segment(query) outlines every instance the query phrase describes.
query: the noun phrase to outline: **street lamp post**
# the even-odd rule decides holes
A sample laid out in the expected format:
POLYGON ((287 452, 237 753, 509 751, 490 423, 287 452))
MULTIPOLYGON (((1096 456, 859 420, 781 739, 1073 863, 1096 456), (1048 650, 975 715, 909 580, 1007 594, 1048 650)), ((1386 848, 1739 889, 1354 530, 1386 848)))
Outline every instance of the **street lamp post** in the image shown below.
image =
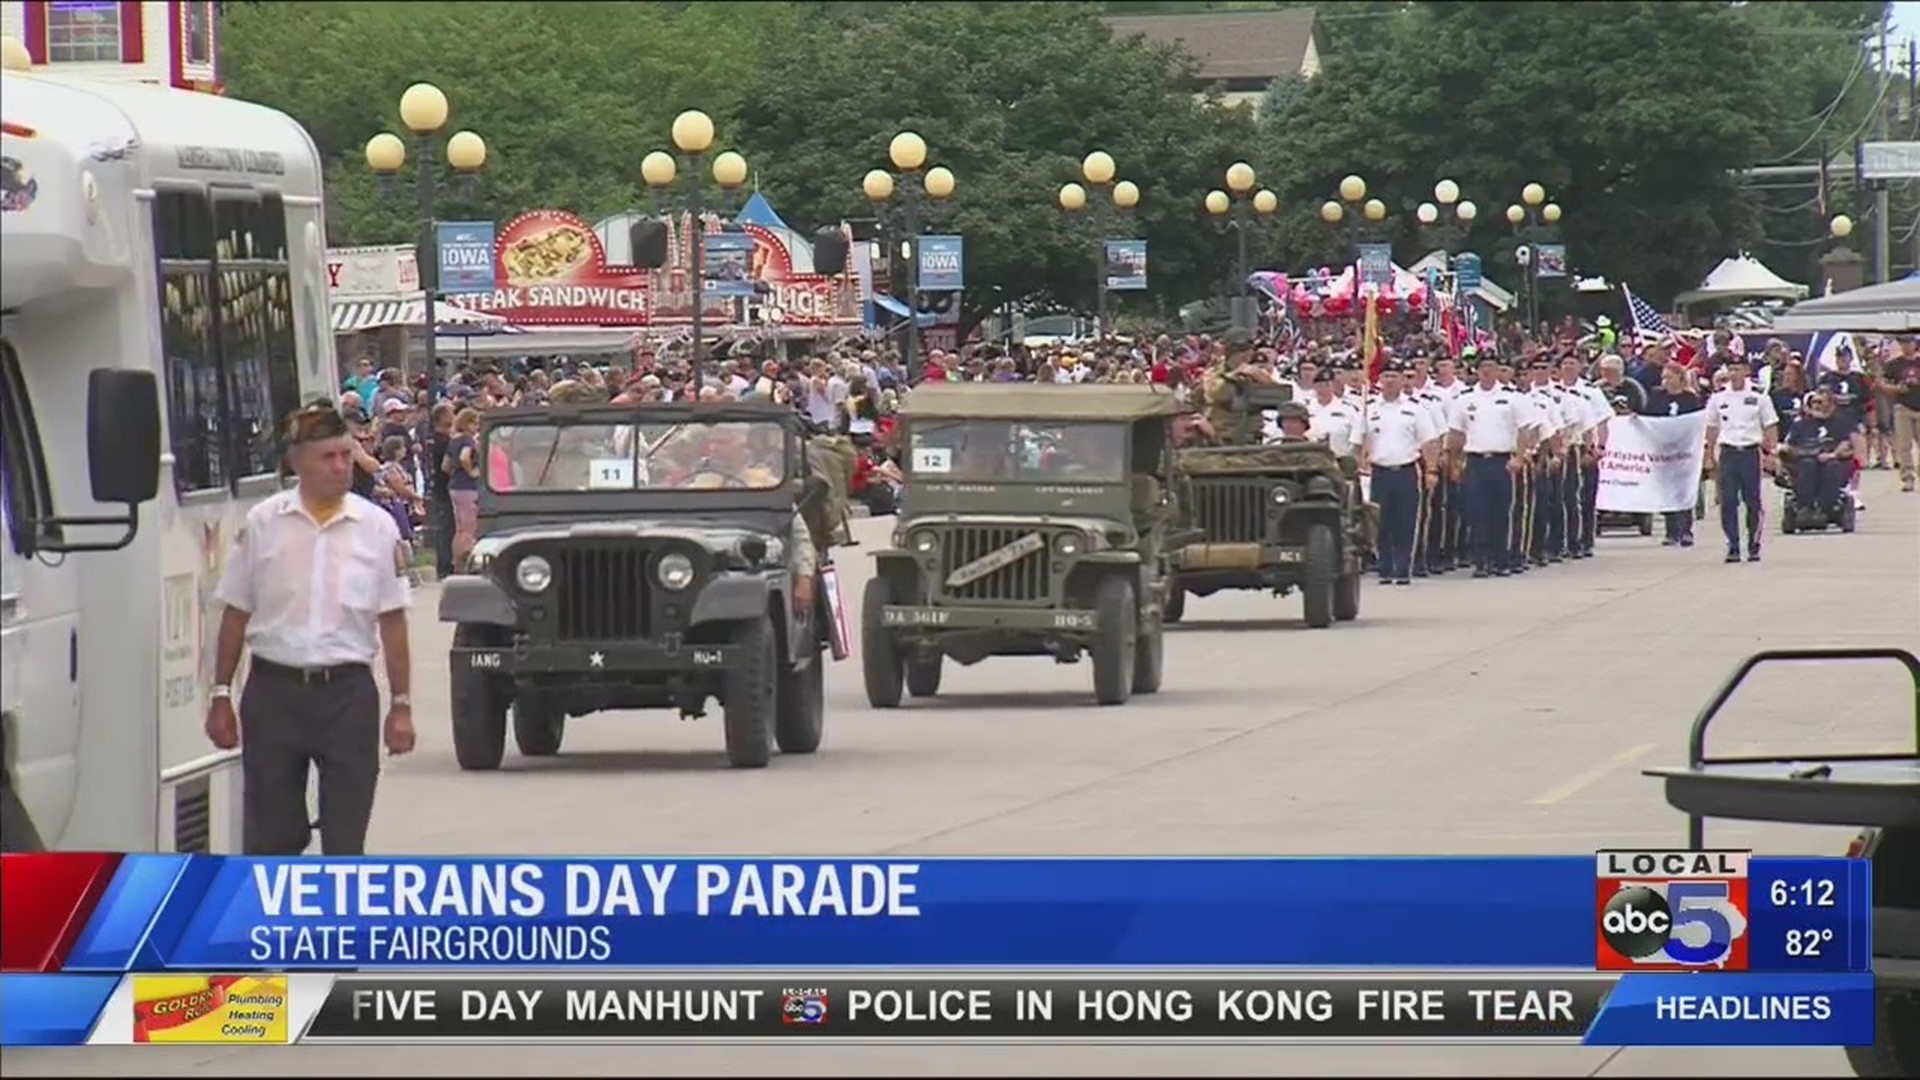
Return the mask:
MULTIPOLYGON (((886 211, 887 202, 896 194, 900 195, 901 229, 905 238, 905 256, 908 262, 906 301, 908 312, 905 343, 905 360, 910 384, 919 382, 922 367, 918 321, 920 281, 920 211, 919 198, 922 193, 937 202, 943 202, 954 194, 956 183, 954 175, 948 168, 937 166, 922 173, 929 155, 924 139, 912 131, 896 134, 889 144, 888 158, 900 177, 884 169, 870 170, 863 179, 862 190, 874 207, 890 246, 896 238, 886 211), (917 187, 912 181, 916 176, 921 180, 917 187)), ((895 249, 889 247, 890 259, 895 249)))
POLYGON ((1277 195, 1269 189, 1256 189, 1257 175, 1249 164, 1243 161, 1230 165, 1225 174, 1227 189, 1210 191, 1204 199, 1205 208, 1215 220, 1217 229, 1233 228, 1237 235, 1237 299, 1234 326, 1250 325, 1245 316, 1245 307, 1250 301, 1249 235, 1257 223, 1271 219, 1279 204, 1277 195))
POLYGON ((1073 220, 1087 221, 1095 240, 1096 338, 1104 337, 1106 332, 1107 301, 1106 244, 1109 221, 1105 213, 1106 202, 1089 194, 1090 188, 1095 194, 1110 189, 1111 206, 1123 217, 1138 206, 1141 191, 1133 181, 1115 181, 1116 166, 1113 158, 1105 152, 1097 150, 1086 156, 1082 164, 1082 175, 1088 187, 1069 182, 1058 191, 1058 206, 1073 220))
MULTIPOLYGON (((704 314, 704 243, 706 233, 703 200, 702 173, 715 141, 715 129, 711 117, 698 110, 687 110, 676 116, 670 131, 672 142, 686 164, 687 208, 693 226, 690 241, 692 312, 691 318, 692 350, 690 385, 694 400, 698 400, 702 383, 704 314)), ((648 153, 641 162, 642 177, 657 198, 663 197, 680 172, 681 162, 672 154, 658 150, 648 153)), ((726 151, 712 157, 710 168, 714 180, 723 191, 733 191, 745 182, 749 173, 746 159, 736 152, 726 151)))
POLYGON ((1557 203, 1547 202, 1547 193, 1542 184, 1530 182, 1523 187, 1521 202, 1509 206, 1506 211, 1507 220, 1522 241, 1537 241, 1523 244, 1515 253, 1522 266, 1526 286, 1529 333, 1537 328, 1539 320, 1539 273, 1538 240, 1548 236, 1562 218, 1562 209, 1557 203))
MULTIPOLYGON (((403 124, 414 135, 420 237, 417 246, 418 273, 422 284, 424 353, 427 375, 437 386, 441 380, 437 356, 437 320, 438 266, 435 209, 438 171, 433 160, 433 137, 445 128, 451 109, 447 97, 438 87, 424 82, 411 85, 402 95, 398 109, 403 124)), ((469 180, 486 163, 487 147, 479 135, 464 129, 447 138, 444 156, 447 164, 461 177, 469 180)), ((383 132, 372 137, 365 147, 365 159, 371 171, 389 183, 398 173, 407 159, 407 145, 399 136, 383 132)))

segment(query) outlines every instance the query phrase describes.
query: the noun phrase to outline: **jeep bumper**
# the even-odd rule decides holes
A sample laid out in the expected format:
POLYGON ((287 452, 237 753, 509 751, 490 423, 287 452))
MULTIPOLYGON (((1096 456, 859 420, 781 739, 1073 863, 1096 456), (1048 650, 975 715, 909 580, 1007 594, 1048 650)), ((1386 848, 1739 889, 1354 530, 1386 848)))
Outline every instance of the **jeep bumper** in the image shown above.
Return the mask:
POLYGON ((985 607, 931 607, 888 605, 883 609, 881 625, 888 628, 941 631, 956 630, 1017 630, 1065 633, 1089 633, 1097 629, 1098 621, 1095 611, 1074 609, 1032 609, 985 607))
POLYGON ((601 642, 595 643, 531 644, 494 649, 456 648, 450 651, 451 670, 517 676, 568 674, 590 676, 654 673, 661 674, 724 669, 736 661, 737 647, 729 644, 683 645, 671 649, 654 642, 601 642))
POLYGON ((1179 548, 1170 555, 1175 570, 1234 570, 1253 571, 1268 566, 1299 566, 1305 563, 1305 546, 1265 543, 1198 543, 1179 548))

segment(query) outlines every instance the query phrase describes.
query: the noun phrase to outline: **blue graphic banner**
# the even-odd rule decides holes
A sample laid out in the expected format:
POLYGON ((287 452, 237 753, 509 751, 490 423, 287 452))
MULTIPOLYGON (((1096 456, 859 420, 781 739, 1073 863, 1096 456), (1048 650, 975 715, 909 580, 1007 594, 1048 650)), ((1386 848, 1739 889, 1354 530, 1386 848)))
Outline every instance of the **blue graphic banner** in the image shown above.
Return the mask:
POLYGON ((1558 278, 1567 276, 1566 248, 1564 244, 1556 243, 1544 243, 1536 245, 1536 276, 1543 278, 1558 278))
POLYGON ((495 225, 491 222, 441 222, 437 224, 438 284, 441 293, 447 295, 490 292, 496 288, 495 251, 495 225))
POLYGON ((1456 289, 1462 296, 1467 295, 1479 289, 1484 282, 1482 260, 1477 254, 1467 252, 1456 255, 1453 260, 1456 277, 1456 289))
POLYGON ((1382 286, 1390 285, 1393 280, 1392 248, 1390 244, 1382 243, 1360 243, 1358 247, 1361 280, 1363 284, 1382 286))
POLYGON ((924 235, 918 240, 919 272, 917 286, 920 292, 956 292, 964 289, 964 252, 963 237, 948 235, 924 235))
POLYGON ((1590 1046, 1871 1046, 1875 1032, 1874 977, 1864 973, 1804 975, 1701 972, 1684 974, 1628 973, 1616 984, 1583 1040, 1590 1046))
MULTIPOLYGON (((647 859, 272 859, 126 855, 66 959, 66 971, 506 967, 1188 967, 1593 968, 1596 955, 1595 863, 1591 856, 1510 858, 735 860, 647 859)), ((1770 905, 1774 881, 1833 880, 1842 919, 1831 946, 1841 966, 1863 959, 1867 897, 1863 862, 1755 859, 1751 923, 1755 932, 1781 936, 1792 923, 1770 905)), ((1783 955, 1786 946, 1755 941, 1754 964, 1783 955)), ((1788 969, 1823 970, 1803 957, 1788 969)))
POLYGON ((726 297, 750 297, 754 292, 752 260, 755 244, 754 238, 748 233, 707 233, 704 238, 703 269, 706 290, 710 295, 726 297))
POLYGON ((1105 288, 1110 291, 1133 290, 1143 290, 1148 287, 1147 244, 1146 240, 1106 240, 1105 245, 1105 288))

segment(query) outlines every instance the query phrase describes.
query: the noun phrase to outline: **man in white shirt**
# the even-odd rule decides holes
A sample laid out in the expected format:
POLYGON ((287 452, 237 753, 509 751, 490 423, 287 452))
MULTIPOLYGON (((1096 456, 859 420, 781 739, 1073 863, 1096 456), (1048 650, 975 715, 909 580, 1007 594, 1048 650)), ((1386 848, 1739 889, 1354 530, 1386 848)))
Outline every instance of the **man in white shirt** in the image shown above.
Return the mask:
POLYGON ((1431 489, 1436 474, 1437 444, 1441 431, 1427 407, 1405 396, 1403 382, 1407 370, 1401 362, 1389 359, 1382 365, 1380 397, 1367 408, 1362 457, 1371 470, 1371 500, 1379 506, 1380 524, 1378 563, 1381 585, 1410 585, 1417 538, 1421 525, 1422 492, 1431 489))
POLYGON ((1493 356, 1479 357, 1479 383, 1458 398, 1452 420, 1450 441, 1456 458, 1463 459, 1463 514, 1471 550, 1475 578, 1503 577, 1519 571, 1512 542, 1512 520, 1515 501, 1515 481, 1522 473, 1537 432, 1532 405, 1518 391, 1499 385, 1499 364, 1493 356))
POLYGON ((1337 456, 1353 455, 1358 446, 1361 435, 1360 411, 1342 397, 1339 391, 1339 381, 1332 367, 1322 367, 1314 373, 1313 395, 1306 404, 1311 418, 1308 436, 1327 443, 1337 456))
POLYGON ((1717 475, 1722 525, 1728 544, 1726 563, 1740 563, 1740 508, 1744 503, 1748 562, 1759 562, 1761 557, 1761 473, 1769 467, 1775 452, 1778 418, 1770 397, 1750 382, 1750 370, 1745 356, 1733 354, 1727 362, 1728 387, 1717 391, 1707 400, 1708 423, 1707 468, 1710 475, 1717 475))
POLYGON ((309 766, 318 766, 322 846, 327 855, 364 855, 383 743, 391 754, 409 753, 415 742, 410 699, 410 658, 406 614, 410 599, 404 551, 396 524, 382 508, 350 491, 354 457, 348 426, 331 404, 317 404, 297 411, 287 422, 288 463, 299 482, 297 488, 273 495, 253 507, 234 543, 215 596, 224 606, 216 648, 215 681, 205 729, 216 748, 241 746, 244 781, 243 846, 248 855, 299 855, 310 843, 313 826, 306 811, 309 766), (372 664, 384 652, 391 699, 383 726, 372 664), (237 714, 231 688, 244 650, 253 655, 237 714))

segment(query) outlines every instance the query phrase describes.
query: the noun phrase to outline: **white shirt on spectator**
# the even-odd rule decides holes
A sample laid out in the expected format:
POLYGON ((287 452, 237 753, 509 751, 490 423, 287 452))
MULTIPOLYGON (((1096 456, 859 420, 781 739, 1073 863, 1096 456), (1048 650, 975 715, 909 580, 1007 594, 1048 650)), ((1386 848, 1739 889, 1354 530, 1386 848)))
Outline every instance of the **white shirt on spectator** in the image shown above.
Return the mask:
POLYGON ((251 509, 231 548, 215 596, 220 603, 250 614, 245 643, 255 656, 287 666, 306 668, 374 662, 379 655, 378 615, 405 610, 411 603, 398 526, 382 508, 360 496, 348 493, 337 515, 321 526, 305 508, 296 489, 270 496, 251 509))

